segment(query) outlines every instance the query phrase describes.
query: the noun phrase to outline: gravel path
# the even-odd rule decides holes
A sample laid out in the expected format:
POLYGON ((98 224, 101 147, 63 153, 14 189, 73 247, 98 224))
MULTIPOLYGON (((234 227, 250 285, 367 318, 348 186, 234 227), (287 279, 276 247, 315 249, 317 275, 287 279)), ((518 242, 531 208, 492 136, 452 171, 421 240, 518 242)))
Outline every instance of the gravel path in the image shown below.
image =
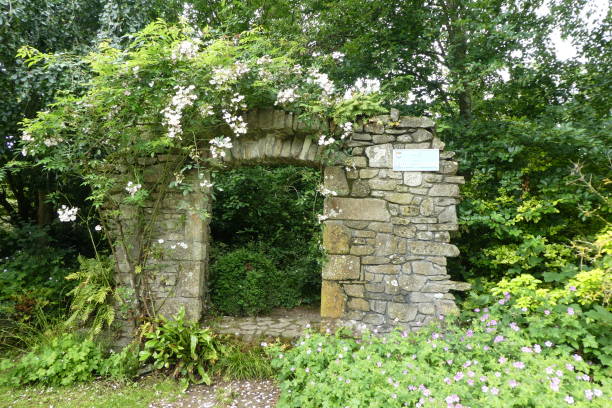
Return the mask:
POLYGON ((211 386, 200 385, 190 387, 186 394, 177 401, 171 403, 162 401, 151 404, 148 408, 271 408, 275 407, 279 393, 278 387, 274 381, 270 380, 247 380, 243 381, 220 382, 211 386))

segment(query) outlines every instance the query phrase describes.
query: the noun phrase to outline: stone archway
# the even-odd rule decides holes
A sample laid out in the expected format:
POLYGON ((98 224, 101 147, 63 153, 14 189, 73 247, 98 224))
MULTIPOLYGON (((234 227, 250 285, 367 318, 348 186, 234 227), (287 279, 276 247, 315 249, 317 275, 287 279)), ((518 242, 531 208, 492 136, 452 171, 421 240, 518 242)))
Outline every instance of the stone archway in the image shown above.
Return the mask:
MULTIPOLYGON (((444 315, 457 309, 450 290, 466 290, 466 284, 451 281, 446 271, 446 257, 459 255, 458 249, 450 243, 450 231, 457 229, 456 207, 463 178, 455 175, 458 167, 451 152, 442 152, 444 145, 435 135, 434 122, 427 118, 401 117, 395 111, 388 115, 378 116, 356 127, 348 144, 351 154, 346 164, 324 167, 324 187, 335 192, 324 201, 324 246, 329 258, 322 271, 321 316, 327 318, 340 319, 353 324, 362 324, 383 332, 397 326, 413 329, 425 323, 437 314, 444 315), (400 150, 431 149, 440 150, 438 171, 393 171, 393 154, 400 150)), ((188 317, 198 321, 207 304, 209 218, 201 216, 211 209, 209 174, 186 174, 183 184, 189 186, 190 194, 184 195, 179 191, 170 191, 144 211, 158 211, 159 217, 149 223, 158 243, 173 250, 166 255, 148 259, 145 267, 151 271, 150 296, 160 313, 171 316, 184 306, 188 317)), ((318 130, 299 121, 293 114, 277 110, 250 110, 246 117, 250 133, 236 140, 224 159, 228 164, 253 163, 282 163, 321 167, 321 149, 309 136, 318 130)), ((163 184, 159 179, 160 169, 171 157, 159 156, 148 161, 144 182, 163 184)), ((124 252, 117 250, 119 283, 129 286, 132 281, 124 252)), ((136 234, 128 247, 135 248, 139 245, 136 234)), ((126 207, 123 217, 130 218, 126 207)))

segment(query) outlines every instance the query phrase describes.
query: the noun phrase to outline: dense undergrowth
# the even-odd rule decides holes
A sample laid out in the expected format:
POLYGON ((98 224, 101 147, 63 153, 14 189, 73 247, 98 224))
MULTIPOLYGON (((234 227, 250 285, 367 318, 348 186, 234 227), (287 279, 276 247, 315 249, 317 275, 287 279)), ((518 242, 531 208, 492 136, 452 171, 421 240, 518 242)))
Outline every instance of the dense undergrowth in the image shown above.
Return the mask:
POLYGON ((211 261, 211 282, 212 302, 219 312, 231 315, 251 315, 267 311, 274 307, 289 307, 317 302, 320 296, 322 253, 320 242, 320 225, 316 217, 322 210, 323 198, 317 190, 321 182, 320 170, 294 166, 272 167, 254 166, 219 172, 215 176, 215 197, 211 230, 214 248, 211 261))

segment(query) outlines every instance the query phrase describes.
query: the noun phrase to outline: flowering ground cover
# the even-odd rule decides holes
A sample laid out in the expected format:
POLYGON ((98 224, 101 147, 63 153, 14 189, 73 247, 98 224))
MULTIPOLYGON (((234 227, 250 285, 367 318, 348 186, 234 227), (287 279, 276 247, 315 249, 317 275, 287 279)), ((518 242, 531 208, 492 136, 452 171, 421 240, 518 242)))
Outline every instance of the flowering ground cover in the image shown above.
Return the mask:
MULTIPOLYGON (((608 407, 612 398, 612 383, 609 368, 590 361, 567 345, 548 340, 535 343, 528 327, 523 322, 528 309, 517 307, 507 294, 497 304, 465 314, 463 322, 456 318, 443 318, 415 333, 397 331, 384 338, 365 332, 358 340, 340 333, 332 334, 306 333, 296 348, 288 349, 281 345, 270 346, 270 351, 275 357, 272 364, 278 371, 281 382, 281 395, 278 407, 453 407, 560 407, 567 406, 608 407)), ((567 310, 566 316, 575 316, 575 310, 567 310)))

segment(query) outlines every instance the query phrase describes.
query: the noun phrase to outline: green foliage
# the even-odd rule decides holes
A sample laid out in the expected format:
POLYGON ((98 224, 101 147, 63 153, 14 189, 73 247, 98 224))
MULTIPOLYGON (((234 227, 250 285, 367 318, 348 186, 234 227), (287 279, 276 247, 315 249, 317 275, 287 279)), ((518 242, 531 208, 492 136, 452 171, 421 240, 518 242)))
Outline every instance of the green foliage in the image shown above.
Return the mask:
POLYGON ((609 169, 606 150, 606 125, 593 129, 582 129, 572 126, 551 126, 547 121, 507 120, 473 123, 471 129, 454 129, 450 133, 455 140, 450 145, 460 153, 459 161, 468 181, 462 190, 463 200, 458 208, 461 227, 456 241, 463 255, 460 261, 453 264, 455 270, 466 278, 482 277, 497 280, 504 276, 516 276, 527 272, 538 278, 566 277, 577 273, 578 255, 572 247, 572 242, 589 240, 604 228, 610 215, 609 199, 605 198, 610 187, 605 184, 606 173, 609 169), (586 163, 571 170, 572 163, 586 163), (491 131, 494 136, 482 136, 491 131))
POLYGON ((189 322, 185 320, 184 309, 181 309, 177 315, 170 321, 161 316, 156 324, 145 327, 143 336, 146 340, 139 356, 140 361, 145 362, 151 361, 156 370, 168 370, 174 378, 182 378, 192 383, 202 383, 211 384, 210 370, 212 366, 219 358, 220 345, 214 334, 207 328, 200 328, 197 322, 189 322))
POLYGON ((284 298, 279 302, 284 306, 291 306, 300 303, 309 303, 318 299, 320 292, 321 269, 320 226, 316 217, 322 211, 323 197, 318 194, 317 189, 321 180, 320 170, 290 166, 276 167, 253 166, 216 173, 214 177, 215 189, 211 225, 211 234, 216 247, 211 264, 214 270, 215 259, 232 250, 247 247, 263 253, 272 261, 283 278, 287 288, 293 288, 287 294, 279 293, 284 298))
POLYGON ((139 343, 131 343, 118 352, 111 350, 109 355, 102 362, 100 368, 100 374, 105 377, 115 380, 125 381, 130 380, 136 377, 139 366, 140 368, 139 349, 139 343))
POLYGON ((221 352, 219 360, 213 370, 225 379, 232 380, 247 380, 272 378, 274 375, 274 371, 271 365, 270 358, 261 347, 251 347, 238 343, 228 343, 221 352))
MULTIPOLYGON (((513 306, 513 300, 505 296, 491 307, 464 314, 459 320, 452 318, 437 321, 413 333, 396 331, 386 336, 373 336, 366 332, 360 339, 346 338, 340 333, 333 336, 307 332, 295 348, 287 350, 282 346, 272 346, 273 367, 277 370, 282 389, 278 407, 292 407, 348 406, 355 407, 447 406, 528 407, 557 407, 567 405, 604 407, 608 405, 612 380, 610 371, 589 363, 567 343, 557 343, 556 333, 550 333, 550 327, 537 326, 537 319, 528 320, 526 314, 513 306)), ((568 313, 552 311, 561 322, 568 313)))
POLYGON ((84 339, 74 334, 64 334, 53 339, 49 342, 36 346, 16 362, 6 358, 0 362, 0 384, 18 386, 37 383, 56 386, 91 381, 99 371, 103 361, 103 354, 99 345, 88 339, 84 339))
POLYGON ((66 322, 67 326, 81 324, 89 324, 90 337, 99 334, 105 326, 109 328, 115 318, 115 306, 121 304, 121 299, 115 290, 114 281, 114 268, 109 257, 103 257, 87 259, 79 255, 78 259, 80 266, 79 270, 67 276, 66 279, 79 281, 77 285, 69 294, 73 296, 70 308, 71 313, 66 322))
POLYGON ((44 407, 52 406, 56 408, 121 408, 125 407, 136 408, 148 408, 162 400, 169 403, 181 398, 182 392, 179 384, 172 379, 159 376, 147 376, 136 382, 98 381, 62 387, 50 387, 42 385, 19 388, 7 386, 0 386, 0 408, 21 408, 44 407))
MULTIPOLYGON (((242 119, 228 117, 225 113, 238 117, 247 109, 278 105, 295 112, 306 122, 334 120, 339 124, 380 111, 380 92, 354 89, 350 98, 343 99, 339 94, 344 91, 337 88, 315 67, 304 69, 291 57, 299 52, 298 44, 273 39, 258 31, 245 32, 234 41, 205 30, 200 36, 195 35, 194 28, 184 25, 174 26, 160 20, 150 24, 135 36, 134 41, 124 50, 102 43, 99 51, 84 58, 95 75, 84 95, 66 95, 58 98, 49 111, 39 112, 36 118, 25 120, 22 140, 26 154, 41 158, 38 164, 48 170, 82 176, 93 191, 92 197, 111 199, 107 191, 114 183, 100 182, 100 176, 116 181, 110 169, 119 164, 128 165, 128 173, 138 176, 140 168, 130 160, 135 156, 142 156, 171 151, 193 161, 190 170, 209 162, 201 152, 210 149, 213 158, 219 158, 224 150, 220 137, 228 137, 227 141, 242 134, 242 119), (277 100, 277 93, 292 89, 295 97, 277 100), (335 111, 339 105, 354 102, 350 113, 335 111), (95 174, 99 180, 92 183, 90 177, 95 174)), ((53 57, 36 53, 24 49, 21 53, 33 64, 53 57)), ((312 136, 339 137, 340 130, 332 127, 312 136)))
POLYGON ((40 311, 44 311, 52 315, 58 315, 66 306, 67 300, 67 294, 74 285, 64 279, 74 268, 68 260, 74 255, 73 251, 60 247, 47 230, 27 225, 17 229, 0 230, 0 319, 16 320, 22 322, 28 322, 40 311))
POLYGON ((512 300, 511 305, 522 312, 517 314, 516 321, 523 322, 527 325, 531 338, 536 342, 548 340, 568 349, 580 349, 587 357, 597 359, 605 366, 612 367, 612 343, 609 334, 612 329, 612 308, 609 302, 604 302, 604 294, 609 298, 610 286, 609 278, 605 280, 597 271, 583 271, 567 282, 564 288, 547 287, 539 280, 530 275, 524 274, 512 279, 502 279, 490 292, 497 296, 504 295, 512 300))
POLYGON ((236 316, 245 315, 254 315, 268 311, 272 308, 279 305, 279 300, 284 299, 299 298, 299 293, 285 284, 281 276, 270 259, 263 253, 246 248, 242 248, 230 252, 220 257, 211 269, 211 299, 216 308, 222 313, 236 316))

